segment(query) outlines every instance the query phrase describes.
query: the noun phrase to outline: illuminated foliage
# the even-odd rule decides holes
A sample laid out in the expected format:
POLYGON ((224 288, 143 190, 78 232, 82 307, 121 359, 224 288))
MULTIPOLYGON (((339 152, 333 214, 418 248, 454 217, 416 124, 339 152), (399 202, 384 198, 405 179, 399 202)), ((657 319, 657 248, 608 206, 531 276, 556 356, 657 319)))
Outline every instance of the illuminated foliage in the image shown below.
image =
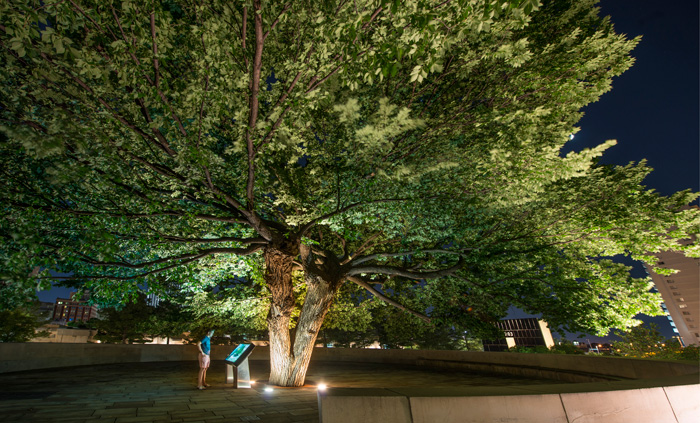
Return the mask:
POLYGON ((635 358, 640 358, 682 360, 687 360, 697 362, 700 358, 698 345, 691 344, 684 347, 679 343, 678 339, 667 339, 660 333, 657 325, 651 323, 647 325, 641 325, 631 328, 626 331, 617 331, 616 335, 620 337, 621 341, 613 343, 613 352, 618 355, 635 358))
MULTIPOLYGON (((637 312, 656 313, 659 299, 648 291, 649 281, 630 278, 627 268, 598 257, 622 254, 649 259, 649 252, 672 249, 698 253, 675 242, 697 231, 697 212, 679 210, 695 196, 685 191, 666 199, 640 185, 648 170, 643 163, 620 167, 597 167, 596 160, 613 142, 561 157, 560 153, 581 115, 580 109, 610 89, 612 79, 633 64, 629 54, 637 41, 615 33, 609 19, 598 17, 593 1, 478 0, 342 1, 208 1, 200 4, 177 1, 78 0, 62 2, 8 0, 0 3, 0 129, 7 137, 0 146, 2 291, 5 304, 20 301, 37 286, 33 268, 56 269, 72 274, 68 283, 89 289, 100 303, 119 303, 144 291, 194 299, 234 278, 247 281, 245 288, 213 301, 232 301, 231 313, 258 315, 264 297, 271 348, 271 383, 301 386, 316 336, 341 287, 350 283, 361 290, 344 300, 350 305, 373 297, 431 324, 480 331, 513 305, 542 314, 551 325, 587 332, 631 325, 637 312)), ((39 286, 47 288, 45 272, 39 286)))

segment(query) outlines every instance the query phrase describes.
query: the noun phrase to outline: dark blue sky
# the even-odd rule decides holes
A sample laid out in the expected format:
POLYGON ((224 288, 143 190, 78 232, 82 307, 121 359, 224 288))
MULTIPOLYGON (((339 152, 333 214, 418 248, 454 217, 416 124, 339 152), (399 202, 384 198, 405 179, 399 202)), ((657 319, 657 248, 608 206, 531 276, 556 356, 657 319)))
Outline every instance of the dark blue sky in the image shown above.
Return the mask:
MULTIPOLYGON (((667 3, 656 0, 601 0, 602 15, 610 15, 617 31, 632 37, 642 35, 643 39, 633 53, 637 63, 629 70, 613 81, 613 90, 585 109, 585 115, 578 125, 582 130, 566 145, 566 150, 578 150, 597 145, 609 139, 617 139, 618 145, 609 149, 602 159, 603 163, 623 165, 646 158, 654 171, 645 181, 646 185, 665 195, 688 188, 696 192, 700 191, 700 113, 699 18, 698 2, 689 0, 667 3)), ((68 295, 68 289, 56 288, 52 291, 38 293, 42 301, 53 301, 58 296, 68 295)), ((664 316, 650 319, 659 325, 666 336, 672 336, 671 328, 664 316)), ((645 276, 641 265, 636 265, 633 275, 637 277, 645 276)))
POLYGON ((699 50, 698 1, 684 1, 669 3, 646 0, 603 0, 600 4, 603 15, 611 16, 617 32, 633 37, 642 35, 642 41, 633 52, 636 62, 632 68, 613 81, 613 90, 585 109, 585 115, 578 126, 582 129, 566 147, 576 150, 597 145, 608 139, 617 139, 618 145, 608 150, 601 162, 622 165, 645 158, 654 170, 645 181, 646 185, 666 195, 689 188, 696 192, 700 191, 699 92, 699 50))

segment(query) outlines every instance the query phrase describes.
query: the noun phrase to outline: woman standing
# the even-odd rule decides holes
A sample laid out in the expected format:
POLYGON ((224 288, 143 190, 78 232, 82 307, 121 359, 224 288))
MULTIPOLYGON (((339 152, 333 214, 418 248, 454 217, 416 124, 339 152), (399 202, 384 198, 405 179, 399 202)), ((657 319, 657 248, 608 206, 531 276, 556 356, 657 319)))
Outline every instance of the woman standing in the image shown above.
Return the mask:
POLYGON ((210 386, 206 382, 206 376, 207 370, 210 365, 210 355, 211 347, 210 343, 211 337, 214 333, 214 330, 209 330, 204 338, 198 343, 199 355, 199 363, 200 367, 198 379, 198 384, 197 388, 200 390, 203 390, 210 386))

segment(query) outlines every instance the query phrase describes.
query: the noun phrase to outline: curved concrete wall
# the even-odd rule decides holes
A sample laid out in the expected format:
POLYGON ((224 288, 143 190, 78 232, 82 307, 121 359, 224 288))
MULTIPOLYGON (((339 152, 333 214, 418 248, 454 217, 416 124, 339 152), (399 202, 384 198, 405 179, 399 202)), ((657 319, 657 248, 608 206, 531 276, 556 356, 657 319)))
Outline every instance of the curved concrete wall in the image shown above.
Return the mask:
MULTIPOLYGON (((374 389, 332 388, 319 395, 319 408, 321 423, 409 423, 520 422, 554 422, 569 423, 602 422, 609 423, 642 422, 696 423, 700 414, 700 388, 697 363, 690 363, 618 358, 535 354, 398 350, 338 349, 317 348, 314 352, 313 361, 369 362, 399 364, 551 377, 562 380, 583 381, 605 380, 605 382, 497 387, 447 388, 396 388, 374 389)), ((25 343, 21 344, 0 343, 0 373, 58 367, 133 362, 196 360, 198 351, 194 345, 134 345, 25 343)), ((212 346, 212 359, 221 360, 233 349, 229 346, 212 346)), ((251 360, 269 360, 269 347, 257 347, 251 356, 251 360)))
MULTIPOLYGON (((116 363, 167 361, 180 361, 197 360, 198 350, 195 345, 131 344, 106 344, 34 343, 0 343, 0 373, 38 369, 116 363)), ((229 346, 212 346, 212 358, 216 360, 223 360, 234 348, 229 346)), ((269 358, 269 350, 265 347, 254 350, 252 359, 265 360, 269 358)))
POLYGON ((624 379, 643 379, 676 376, 698 373, 699 369, 698 365, 689 362, 631 359, 619 357, 589 356, 554 354, 541 354, 473 352, 458 351, 416 350, 342 349, 316 348, 312 360, 319 361, 349 361, 418 365, 424 367, 458 369, 545 378, 573 382, 589 382, 624 379))
POLYGON ((445 351, 388 350, 316 350, 314 360, 363 361, 411 364, 431 367, 486 371, 588 383, 494 387, 444 388, 397 388, 375 389, 332 388, 319 395, 320 418, 322 423, 349 423, 361 421, 365 423, 465 423, 502 422, 533 423, 546 422, 577 423, 594 422, 617 423, 639 422, 670 423, 697 423, 700 415, 700 382, 698 363, 631 359, 615 357, 445 351))
MULTIPOLYGON (((698 373, 698 365, 685 362, 628 359, 615 357, 597 357, 550 354, 497 353, 452 351, 357 349, 315 348, 312 361, 367 362, 414 365, 437 368, 451 368, 457 370, 472 370, 548 378, 576 382, 586 382, 623 379, 649 379, 698 373)), ((32 343, 0 343, 0 373, 57 367, 131 362, 176 361, 196 360, 198 351, 195 345, 152 345, 32 343)), ((232 346, 212 346, 212 360, 222 360, 233 350, 232 346)), ((269 347, 256 347, 250 360, 269 360, 269 347)))
POLYGON ((543 422, 562 423, 697 423, 700 415, 700 385, 696 384, 602 391, 599 384, 577 384, 573 385, 543 385, 534 387, 529 391, 512 387, 508 388, 424 389, 356 389, 330 388, 324 393, 319 393, 320 421, 324 423, 477 423, 496 422, 539 423, 543 422), (567 392, 567 388, 575 387, 581 392, 567 392), (556 393, 556 388, 565 391, 556 393))

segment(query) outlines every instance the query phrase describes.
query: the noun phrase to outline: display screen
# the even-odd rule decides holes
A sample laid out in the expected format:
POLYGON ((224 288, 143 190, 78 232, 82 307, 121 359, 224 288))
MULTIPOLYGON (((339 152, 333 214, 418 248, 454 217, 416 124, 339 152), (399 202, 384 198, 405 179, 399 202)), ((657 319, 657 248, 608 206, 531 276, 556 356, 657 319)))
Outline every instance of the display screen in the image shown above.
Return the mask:
POLYGON ((227 362, 237 366, 245 360, 251 353, 255 346, 252 344, 239 344, 228 356, 225 360, 227 362))

